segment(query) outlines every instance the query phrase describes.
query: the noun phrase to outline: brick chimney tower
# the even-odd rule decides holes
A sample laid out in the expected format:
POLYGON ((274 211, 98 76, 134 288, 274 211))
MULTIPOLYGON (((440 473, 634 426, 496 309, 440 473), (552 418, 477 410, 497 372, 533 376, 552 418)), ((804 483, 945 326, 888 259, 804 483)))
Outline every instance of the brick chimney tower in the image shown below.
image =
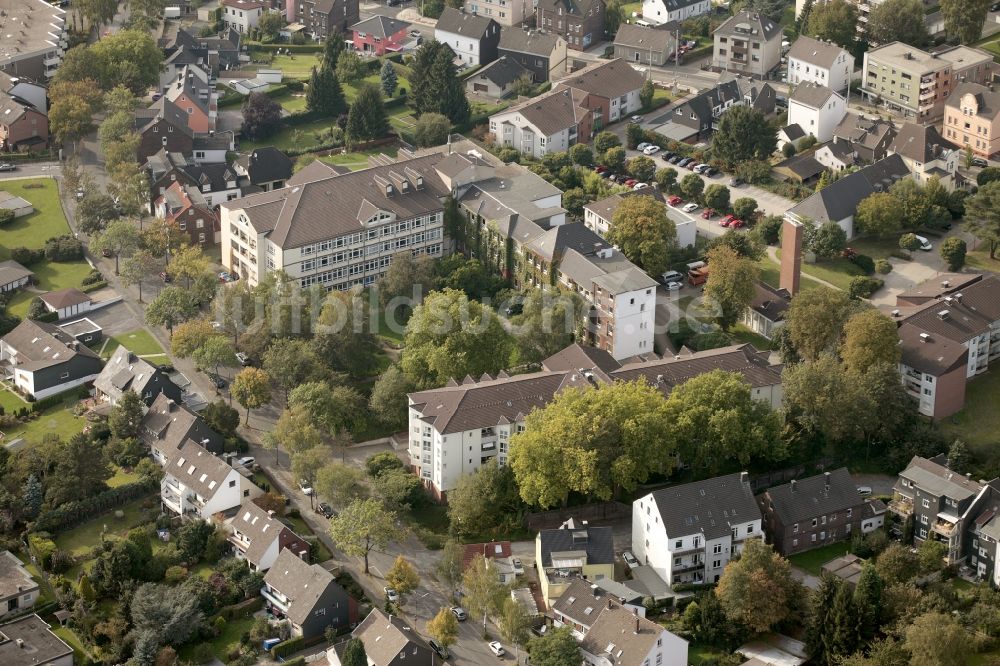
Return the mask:
POLYGON ((782 249, 779 286, 793 296, 797 294, 800 288, 801 270, 801 260, 803 229, 801 223, 786 218, 783 223, 781 245, 782 249))

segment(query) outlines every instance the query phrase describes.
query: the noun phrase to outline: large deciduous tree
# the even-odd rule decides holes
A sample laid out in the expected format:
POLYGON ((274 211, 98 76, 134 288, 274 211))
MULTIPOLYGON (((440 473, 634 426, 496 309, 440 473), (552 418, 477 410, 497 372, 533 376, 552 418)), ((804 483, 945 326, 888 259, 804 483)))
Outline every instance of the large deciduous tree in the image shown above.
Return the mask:
POLYGON ((677 247, 676 226, 667 217, 663 204, 648 196, 635 196, 624 199, 614 213, 606 236, 609 241, 621 249, 628 259, 642 268, 650 275, 660 275, 667 269, 671 251, 677 247))
POLYGON ((860 435, 859 425, 854 419, 844 418, 844 414, 853 414, 862 404, 856 381, 849 377, 844 366, 831 354, 824 354, 815 360, 796 364, 786 365, 782 373, 782 397, 786 421, 811 434, 820 434, 833 443, 854 439, 860 435))
POLYGON ((580 336, 589 306, 576 292, 560 289, 546 290, 532 289, 524 297, 522 313, 511 320, 514 325, 513 332, 516 338, 518 363, 537 363, 563 349, 580 336))
POLYGON ((713 152, 729 165, 754 159, 765 160, 775 151, 777 141, 776 135, 762 112, 749 106, 737 105, 729 108, 720 118, 718 128, 713 135, 713 152))
POLYGON ((894 366, 898 363, 900 356, 899 341, 896 323, 890 318, 873 308, 863 310, 851 316, 844 326, 844 339, 839 352, 848 370, 857 373, 863 373, 876 364, 889 364, 894 366))
POLYGON ((494 458, 472 473, 460 476, 457 487, 448 492, 448 515, 454 534, 464 537, 495 537, 517 524, 523 506, 514 473, 509 466, 499 466, 494 458))
POLYGON ((816 360, 823 352, 834 351, 840 338, 842 329, 852 307, 849 297, 842 291, 821 287, 801 292, 793 299, 786 318, 786 324, 792 344, 800 358, 807 360, 816 360))
POLYGON ((855 42, 858 11, 856 6, 847 0, 832 0, 828 2, 819 2, 814 4, 809 14, 803 32, 808 35, 824 41, 830 41, 849 50, 855 42))
POLYGON ((904 218, 904 213, 899 201, 891 194, 887 192, 876 192, 862 200, 857 207, 856 218, 859 229, 865 233, 885 238, 900 232, 904 218))
POLYGON ((396 515, 383 507, 382 503, 375 499, 368 498, 355 500, 330 521, 330 534, 336 544, 348 555, 364 559, 364 574, 369 574, 369 554, 374 549, 384 549, 389 543, 398 539, 401 533, 396 524, 396 515))
POLYGON ((990 258, 995 260, 1000 238, 1000 181, 994 181, 980 187, 977 193, 965 202, 965 215, 967 231, 971 233, 979 240, 988 244, 990 258))
POLYGON ((174 326, 194 316, 197 311, 197 306, 191 298, 189 292, 179 287, 171 285, 161 290, 153 301, 149 303, 145 311, 145 320, 147 324, 165 326, 172 335, 174 326))
POLYGON ((950 613, 946 614, 938 611, 931 611, 918 616, 905 631, 904 645, 910 653, 910 666, 961 666, 968 663, 972 647, 971 635, 950 613))
POLYGON ((930 37, 924 19, 924 4, 919 0, 886 0, 886 2, 874 7, 870 13, 867 28, 868 41, 873 44, 885 44, 896 41, 920 48, 929 43, 930 37))
POLYGON ((427 633, 441 645, 445 647, 449 647, 455 643, 458 637, 459 627, 457 619, 450 609, 446 608, 442 608, 427 624, 427 633))
POLYGON ((249 424, 249 415, 251 410, 261 407, 269 402, 271 398, 270 381, 266 372, 258 368, 248 367, 239 373, 234 379, 231 386, 231 393, 238 403, 246 409, 246 424, 249 424))
POLYGON ((421 115, 415 123, 413 131, 415 140, 418 146, 425 147, 435 146, 443 144, 447 141, 452 125, 448 117, 440 113, 430 112, 421 115))
POLYGON ((803 596, 801 585, 793 578, 789 562, 773 551, 771 547, 760 540, 755 539, 746 541, 740 558, 727 565, 715 591, 728 618, 755 633, 764 633, 770 631, 778 624, 796 613, 802 602, 803 596))
POLYGON ((755 292, 754 286, 759 277, 759 270, 754 262, 740 255, 729 247, 720 245, 708 252, 709 277, 704 290, 706 301, 712 307, 714 318, 724 332, 736 324, 753 299, 755 292))
POLYGON ((263 93, 251 92, 244 102, 242 109, 243 122, 241 131, 248 139, 255 140, 265 138, 271 135, 276 131, 281 119, 281 108, 279 104, 263 93))
POLYGON ((581 662, 580 646, 574 637, 570 628, 565 626, 548 632, 543 636, 532 639, 528 645, 531 662, 534 666, 578 666, 581 662))

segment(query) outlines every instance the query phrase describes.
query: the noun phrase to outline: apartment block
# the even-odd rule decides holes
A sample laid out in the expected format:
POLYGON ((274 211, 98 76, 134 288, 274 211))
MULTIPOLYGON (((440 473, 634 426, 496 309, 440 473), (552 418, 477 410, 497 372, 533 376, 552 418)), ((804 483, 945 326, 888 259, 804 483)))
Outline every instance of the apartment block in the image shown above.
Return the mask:
POLYGON ((782 28, 765 16, 753 11, 741 11, 719 26, 713 34, 714 40, 712 63, 714 68, 745 75, 763 77, 779 65, 781 54, 782 28))
POLYGON ((861 91, 872 103, 922 123, 933 122, 942 117, 946 103, 960 83, 990 83, 995 68, 992 54, 980 49, 961 45, 931 52, 921 50, 898 41, 865 52, 862 73, 861 91))
POLYGON ((339 33, 346 33, 349 27, 359 21, 359 0, 285 0, 285 18, 288 23, 299 23, 303 25, 307 34, 317 41, 322 41, 332 35, 339 33))
POLYGON ((502 26, 509 27, 520 26, 533 10, 533 3, 522 0, 472 0, 465 5, 466 11, 492 19, 502 26))
POLYGON ((581 0, 577 2, 567 2, 563 0, 535 0, 536 26, 544 30, 561 36, 567 43, 570 49, 582 51, 587 49, 604 38, 606 6, 603 0, 581 0))
POLYGON ((0 42, 0 70, 11 76, 41 82, 51 79, 60 65, 68 43, 66 32, 66 11, 43 0, 0 0, 0 29, 4 34, 0 42))
POLYGON ((854 57, 839 45, 805 36, 800 36, 791 47, 787 55, 788 61, 788 84, 794 86, 807 81, 842 93, 848 88, 854 68, 854 57))
POLYGON ((961 149, 970 149, 975 154, 988 159, 1000 151, 1000 93, 994 92, 992 87, 971 82, 959 84, 945 104, 941 133, 945 139, 961 149))
POLYGON ((587 521, 577 521, 571 518, 557 528, 540 530, 535 539, 535 559, 542 595, 546 605, 551 606, 569 587, 575 580, 582 579, 593 581, 614 578, 615 564, 613 531, 611 527, 598 527, 588 525, 587 521))

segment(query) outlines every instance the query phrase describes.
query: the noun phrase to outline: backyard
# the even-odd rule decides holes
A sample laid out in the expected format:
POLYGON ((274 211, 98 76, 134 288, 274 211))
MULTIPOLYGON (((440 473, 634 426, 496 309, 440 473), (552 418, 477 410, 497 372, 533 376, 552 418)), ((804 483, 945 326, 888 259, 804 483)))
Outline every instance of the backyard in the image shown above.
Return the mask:
MULTIPOLYGON (((802 273, 828 282, 845 291, 849 290, 851 281, 853 277, 866 274, 861 268, 846 258, 839 257, 832 259, 825 259, 815 263, 802 263, 802 273)), ((779 259, 781 255, 780 247, 776 252, 779 259)))
POLYGON ((807 551, 796 555, 793 555, 788 558, 793 565, 802 569, 815 576, 820 576, 822 572, 822 565, 835 558, 847 554, 850 550, 850 543, 846 542, 839 542, 807 551))
MULTIPOLYGON (((775 288, 779 288, 780 278, 780 266, 769 257, 765 256, 757 262, 760 273, 761 280, 770 286, 775 288)), ((822 285, 804 274, 800 284, 801 290, 808 290, 820 287, 822 285)))
MULTIPOLYGON (((85 418, 73 415, 72 410, 79 400, 78 390, 74 389, 65 394, 65 400, 61 403, 45 409, 37 417, 3 432, 3 441, 8 442, 20 438, 25 440, 27 446, 40 444, 46 435, 55 435, 65 440, 83 431, 88 422, 85 418)), ((28 405, 4 386, 0 394, 0 404, 8 412, 28 405)))
POLYGON ((997 434, 1000 430, 1000 411, 997 406, 1000 395, 1000 372, 990 371, 967 382, 964 408, 960 412, 940 421, 941 427, 949 436, 962 439, 969 445, 975 455, 991 462, 996 460, 998 455, 996 451, 997 434))
POLYGON ((169 363, 169 358, 162 347, 145 328, 132 331, 107 338, 101 350, 101 357, 105 359, 109 358, 119 346, 123 346, 130 351, 154 365, 161 365, 169 363))

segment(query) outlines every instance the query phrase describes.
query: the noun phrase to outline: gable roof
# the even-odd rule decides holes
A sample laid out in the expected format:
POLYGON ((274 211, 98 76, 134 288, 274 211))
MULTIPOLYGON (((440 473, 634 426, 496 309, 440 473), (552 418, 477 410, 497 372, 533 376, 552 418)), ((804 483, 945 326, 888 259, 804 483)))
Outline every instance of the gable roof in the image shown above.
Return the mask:
POLYGON ((0 262, 0 285, 5 285, 17 282, 27 277, 32 277, 34 273, 16 261, 10 260, 0 262))
POLYGON ((610 373, 622 366, 608 351, 594 347, 580 345, 579 343, 573 343, 542 361, 542 368, 548 371, 574 371, 589 370, 594 372, 604 381, 610 381, 610 373))
POLYGON ((585 205, 584 209, 592 212, 600 218, 604 220, 611 221, 617 209, 625 199, 629 197, 648 196, 661 203, 665 203, 665 199, 659 189, 645 188, 641 190, 636 191, 617 193, 596 201, 591 202, 585 205))
POLYGON ((900 155, 894 154, 842 178, 810 196, 790 209, 788 213, 800 218, 807 217, 819 224, 829 221, 839 221, 854 215, 860 201, 877 191, 886 191, 897 180, 911 176, 900 155))
POLYGON ((788 141, 794 142, 804 137, 805 133, 804 131, 798 123, 794 123, 784 127, 780 131, 788 141))
POLYGON ((969 82, 963 82, 958 84, 946 101, 946 107, 961 108, 963 96, 970 95, 974 96, 977 107, 976 115, 983 118, 992 119, 1000 112, 1000 92, 995 92, 988 87, 977 83, 969 82))
POLYGON ((176 402, 163 393, 159 393, 144 416, 140 430, 140 436, 151 447, 163 452, 165 456, 176 450, 187 440, 198 436, 199 425, 206 431, 211 430, 200 416, 183 405, 176 402))
POLYGON ((581 642, 581 648, 589 654, 597 656, 604 655, 609 661, 617 666, 642 666, 652 650, 666 631, 662 626, 621 607, 616 607, 602 611, 581 642))
POLYGON ((817 516, 845 511, 850 508, 856 508, 864 504, 864 499, 858 493, 857 488, 846 466, 831 471, 769 488, 763 495, 771 504, 785 526, 817 516))
POLYGON ((810 178, 817 176, 827 169, 826 167, 815 159, 812 154, 800 153, 784 160, 775 165, 773 168, 780 171, 786 171, 804 181, 810 178))
POLYGON ((733 524, 741 524, 762 519, 760 511, 753 494, 748 475, 744 471, 704 480, 656 490, 651 495, 666 535, 671 539, 698 533, 703 534, 706 540, 730 535, 733 524))
POLYGON ((586 565, 614 564, 613 533, 612 527, 597 527, 584 524, 577 525, 571 517, 557 529, 540 530, 537 536, 539 543, 538 551, 541 555, 541 566, 545 568, 558 568, 559 555, 572 553, 574 558, 585 557, 586 565))
POLYGON ((496 60, 475 72, 475 73, 466 80, 478 78, 489 80, 499 87, 503 88, 526 74, 531 75, 529 71, 519 63, 505 56, 501 56, 496 60))
POLYGON ((755 292, 749 307, 771 321, 776 322, 783 320, 785 314, 790 306, 791 294, 785 289, 777 289, 762 281, 758 281, 754 284, 755 292))
POLYGON ((615 59, 608 61, 600 61, 587 66, 580 70, 562 79, 557 83, 556 88, 570 87, 591 94, 606 98, 615 98, 640 89, 644 83, 644 77, 638 72, 624 59, 615 59))
POLYGON ((792 101, 813 109, 818 109, 824 106, 832 96, 836 96, 843 101, 843 98, 837 93, 828 87, 810 81, 801 83, 795 87, 790 98, 791 103, 792 101))
POLYGON ((384 40, 389 38, 401 31, 409 28, 413 24, 391 17, 376 15, 359 22, 349 27, 349 31, 360 32, 377 37, 384 40))
POLYGON ((99 356, 88 347, 80 344, 72 337, 53 324, 26 319, 1 338, 5 343, 17 351, 18 363, 17 367, 31 372, 65 363, 78 356, 99 361, 99 356))
MULTIPOLYGON (((186 487, 193 490, 199 495, 207 500, 213 497, 224 485, 231 474, 239 475, 230 465, 191 439, 185 439, 177 449, 165 451, 166 461, 163 467, 165 473, 175 478, 186 487)), ((250 481, 245 482, 252 485, 250 481)))
POLYGON ((313 609, 330 586, 340 587, 331 574, 317 564, 309 564, 288 549, 282 549, 274 563, 264 576, 264 582, 289 599, 288 617, 294 624, 301 625, 310 615, 313 609))
POLYGON ((768 41, 781 34, 781 26, 770 19, 766 16, 754 11, 741 11, 731 17, 716 29, 712 35, 735 36, 745 38, 749 35, 758 37, 768 41))
POLYGON ((463 545, 463 570, 468 568, 476 556, 482 556, 488 560, 508 558, 512 556, 511 545, 509 541, 494 542, 470 544, 463 545))
POLYGON ((934 160, 953 150, 950 144, 943 139, 934 125, 921 125, 916 123, 904 122, 888 150, 920 163, 926 163, 934 160))
POLYGON ((287 180, 293 173, 293 162, 285 153, 271 146, 264 146, 238 156, 234 163, 243 169, 247 175, 251 184, 256 185, 282 180, 287 180))
POLYGON ((952 470, 939 462, 943 456, 936 459, 929 459, 918 456, 914 456, 904 471, 900 472, 899 477, 910 480, 920 490, 936 497, 944 496, 960 502, 975 496, 982 490, 983 485, 967 476, 952 470))
POLYGON ((412 628, 410 623, 399 617, 385 614, 377 608, 373 608, 369 614, 352 632, 352 637, 359 638, 364 644, 367 657, 374 666, 433 666, 439 661, 424 641, 412 628))
POLYGON ((75 288, 67 288, 65 289, 48 292, 40 295, 39 298, 53 309, 56 310, 93 301, 90 296, 75 288))
MULTIPOLYGON (((504 110, 497 115, 501 117, 508 117, 512 114, 519 114, 545 136, 550 136, 564 130, 578 126, 588 116, 589 111, 575 100, 571 89, 560 88, 526 100, 504 110)), ((513 123, 510 119, 501 122, 509 122, 513 123)))
MULTIPOLYGON (((94 382, 95 387, 104 394, 120 398, 125 391, 131 390, 141 397, 146 386, 158 373, 163 374, 158 381, 171 382, 160 369, 134 354, 123 346, 119 346, 115 350, 94 382)), ((162 393, 153 401, 153 406, 162 404, 162 400, 170 400, 162 393)), ((152 406, 144 419, 154 420, 148 415, 154 414, 152 406)))
POLYGON ((525 30, 514 27, 507 27, 502 30, 499 45, 500 50, 505 50, 548 57, 555 49, 561 38, 556 34, 535 30, 525 30))
POLYGON ((151 126, 160 120, 166 121, 178 131, 189 137, 193 136, 193 132, 187 124, 187 114, 178 106, 165 96, 164 96, 146 108, 139 108, 135 110, 135 130, 143 134, 151 126))
POLYGON ((193 64, 188 64, 180 68, 175 79, 167 86, 163 96, 176 104, 176 100, 183 95, 208 116, 212 104, 211 100, 212 88, 209 82, 209 75, 198 66, 193 64), (207 98, 201 96, 199 90, 208 90, 209 94, 207 98))
POLYGON ((676 107, 670 115, 671 120, 689 121, 689 115, 694 115, 701 125, 709 124, 714 117, 714 109, 724 107, 727 102, 737 103, 742 101, 744 95, 740 88, 739 79, 735 78, 719 83, 715 86, 698 94, 676 107))
POLYGON ((626 364, 611 373, 613 379, 620 381, 633 381, 641 377, 667 394, 674 386, 694 377, 717 369, 741 374, 744 380, 753 388, 779 385, 781 381, 782 365, 772 365, 769 360, 770 353, 766 351, 758 352, 749 342, 715 349, 663 357, 659 359, 626 364))
POLYGON ((871 118, 859 115, 847 113, 834 129, 833 136, 837 139, 846 140, 873 149, 881 143, 887 135, 895 136, 896 128, 892 122, 876 116, 871 118))
MULTIPOLYGON (((288 531, 301 540, 294 532, 275 515, 259 506, 252 499, 245 499, 238 510, 229 523, 232 528, 240 533, 249 541, 249 545, 245 548, 244 555, 247 560, 259 566, 262 558, 271 545, 280 537, 283 532, 288 531)), ((299 552, 292 554, 298 556, 299 552)))
POLYGON ((597 7, 603 5, 603 0, 539 0, 537 7, 545 9, 549 11, 555 11, 562 9, 567 15, 578 16, 587 16, 597 7))
POLYGON ((466 38, 478 40, 487 36, 490 32, 492 27, 498 25, 491 18, 472 13, 468 13, 446 5, 435 26, 435 32, 445 32, 458 35, 466 38))
POLYGON ((836 44, 806 36, 800 36, 792 45, 787 55, 790 60, 795 59, 827 69, 831 68, 842 53, 846 52, 843 48, 836 44))
POLYGON ((662 53, 670 49, 675 42, 676 31, 679 27, 675 20, 655 27, 647 27, 629 23, 622 23, 614 37, 614 44, 632 47, 638 49, 651 50, 662 53))

